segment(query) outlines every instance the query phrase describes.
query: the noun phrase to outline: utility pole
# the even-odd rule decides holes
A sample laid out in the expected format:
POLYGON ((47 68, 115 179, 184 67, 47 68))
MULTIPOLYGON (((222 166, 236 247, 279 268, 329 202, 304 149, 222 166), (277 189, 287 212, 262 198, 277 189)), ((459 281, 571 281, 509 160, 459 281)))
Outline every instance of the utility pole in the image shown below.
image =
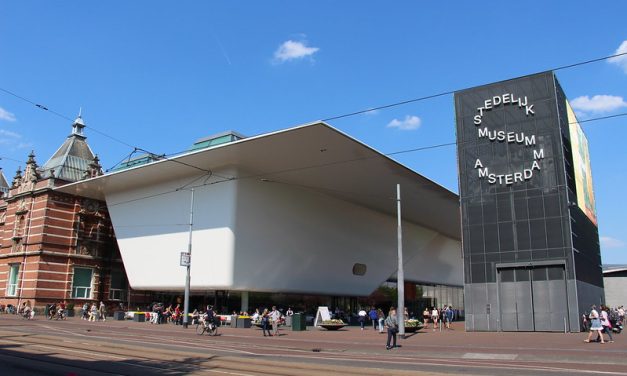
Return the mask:
POLYGON ((397 306, 397 316, 399 327, 399 334, 401 338, 405 339, 405 323, 404 310, 405 306, 404 297, 404 273, 403 264, 402 241, 402 230, 401 211, 401 207, 400 184, 397 184, 397 220, 398 224, 397 229, 397 255, 398 259, 397 282, 398 303, 397 306))
POLYGON ((184 306, 183 327, 186 328, 188 327, 189 302, 190 288, 190 276, 191 262, 192 244, 193 222, 194 193, 194 188, 191 188, 190 213, 189 226, 188 247, 186 269, 186 277, 184 299, 184 306))

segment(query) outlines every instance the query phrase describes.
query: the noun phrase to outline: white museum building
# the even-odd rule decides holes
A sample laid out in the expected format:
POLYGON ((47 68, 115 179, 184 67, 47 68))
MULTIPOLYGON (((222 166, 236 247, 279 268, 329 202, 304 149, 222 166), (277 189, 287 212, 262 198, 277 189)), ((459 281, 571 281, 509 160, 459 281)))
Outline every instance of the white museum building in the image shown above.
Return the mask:
MULTIPOLYGON (((367 296, 384 283, 395 280, 397 267, 397 219, 396 184, 401 186, 404 271, 405 280, 416 284, 457 288, 463 286, 463 261, 461 250, 459 197, 454 193, 323 122, 317 122, 247 138, 231 133, 228 142, 209 142, 218 138, 200 140, 188 152, 119 170, 58 188, 62 192, 106 201, 130 286, 135 290, 183 291, 187 268, 180 266, 182 252, 186 252, 191 238, 191 293, 225 290, 241 293, 242 307, 247 305, 248 293, 283 293, 346 296, 367 296)), ((437 303, 451 304, 441 297, 437 303)))

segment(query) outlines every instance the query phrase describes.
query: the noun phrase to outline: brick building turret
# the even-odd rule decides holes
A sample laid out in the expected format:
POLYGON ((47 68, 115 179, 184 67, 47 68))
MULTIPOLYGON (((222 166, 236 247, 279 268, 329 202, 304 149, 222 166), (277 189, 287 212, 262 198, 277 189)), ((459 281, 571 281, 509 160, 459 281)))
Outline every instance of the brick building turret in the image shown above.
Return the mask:
POLYGON ((128 284, 105 203, 100 201, 53 191, 53 188, 84 179, 102 175, 102 169, 97 158, 91 150, 83 133, 85 126, 80 115, 72 125, 72 132, 51 158, 40 168, 37 164, 34 152, 30 153, 23 172, 19 168, 10 187, 0 170, 0 304, 19 306, 27 301, 32 307, 43 308, 46 304, 62 302, 79 308, 83 303, 103 301, 111 307, 120 303, 127 304, 128 284))

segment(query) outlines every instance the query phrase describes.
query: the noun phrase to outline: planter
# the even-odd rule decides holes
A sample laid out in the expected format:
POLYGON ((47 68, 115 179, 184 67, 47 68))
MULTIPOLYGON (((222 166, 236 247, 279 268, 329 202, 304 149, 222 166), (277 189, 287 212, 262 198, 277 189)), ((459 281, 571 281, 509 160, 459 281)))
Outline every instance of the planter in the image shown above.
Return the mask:
POLYGON ((411 324, 406 321, 405 324, 405 333, 413 333, 418 331, 424 327, 424 326, 425 325, 418 321, 414 321, 411 324))
POLYGON ((320 328, 321 327, 328 330, 338 330, 346 326, 346 324, 320 324, 320 328))

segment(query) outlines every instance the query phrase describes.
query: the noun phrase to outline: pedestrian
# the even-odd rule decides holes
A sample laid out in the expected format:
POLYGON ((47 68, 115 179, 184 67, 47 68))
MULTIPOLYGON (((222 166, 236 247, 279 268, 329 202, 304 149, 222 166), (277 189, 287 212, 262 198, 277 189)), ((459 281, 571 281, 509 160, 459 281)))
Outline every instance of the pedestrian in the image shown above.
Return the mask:
POLYGON ((373 329, 374 330, 376 330, 376 326, 378 321, 377 311, 373 305, 368 313, 368 315, 372 323, 373 329))
POLYGON ((601 324, 603 328, 603 332, 608 334, 610 344, 614 342, 612 334, 612 327, 609 319, 608 310, 609 310, 607 306, 603 305, 601 307, 600 318, 601 324))
POLYGON ((398 346, 397 345, 398 321, 395 307, 391 307, 388 316, 385 320, 385 324, 387 328, 387 333, 388 333, 386 345, 386 350, 390 350, 398 346))
POLYGON ((448 306, 445 311, 446 328, 449 329, 451 329, 451 323, 453 319, 453 311, 452 306, 448 306))
POLYGON ((278 330, 279 322, 281 315, 281 313, 277 310, 276 306, 272 306, 272 310, 269 315, 271 320, 273 336, 278 336, 278 330))
POLYGON ((438 309, 434 306, 431 312, 431 318, 433 322, 433 331, 435 331, 438 323, 439 314, 438 309))
POLYGON ((89 320, 87 321, 93 322, 97 321, 98 311, 98 307, 97 307, 95 302, 91 305, 90 309, 90 313, 89 320))
POLYGON ((261 315, 261 322, 263 334, 263 336, 266 336, 266 331, 268 332, 268 336, 272 336, 272 334, 269 329, 269 319, 270 321, 268 309, 264 309, 261 315))
POLYGON ((85 302, 82 307, 82 320, 88 320, 89 316, 89 306, 88 302, 85 302))
POLYGON ((377 308, 377 317, 379 329, 379 333, 383 333, 384 331, 384 325, 385 315, 383 311, 379 308, 378 310, 377 308))
POLYGON ((106 311, 106 307, 103 301, 100 301, 99 307, 98 309, 99 319, 103 321, 103 322, 106 321, 106 316, 107 312, 106 311))
POLYGON ((358 319, 362 332, 364 329, 365 323, 367 315, 366 311, 363 308, 359 310, 358 315, 358 319))
POLYGON ((422 315, 423 315, 423 321, 426 329, 427 327, 428 329, 428 324, 430 320, 431 316, 430 311, 428 307, 425 307, 425 308, 422 315))
POLYGON ((599 314, 597 310, 595 305, 591 306, 591 311, 589 317, 591 324, 590 330, 587 339, 583 342, 589 343, 594 332, 597 332, 600 339, 601 344, 605 343, 602 331, 603 331, 603 327, 599 318, 599 314))

